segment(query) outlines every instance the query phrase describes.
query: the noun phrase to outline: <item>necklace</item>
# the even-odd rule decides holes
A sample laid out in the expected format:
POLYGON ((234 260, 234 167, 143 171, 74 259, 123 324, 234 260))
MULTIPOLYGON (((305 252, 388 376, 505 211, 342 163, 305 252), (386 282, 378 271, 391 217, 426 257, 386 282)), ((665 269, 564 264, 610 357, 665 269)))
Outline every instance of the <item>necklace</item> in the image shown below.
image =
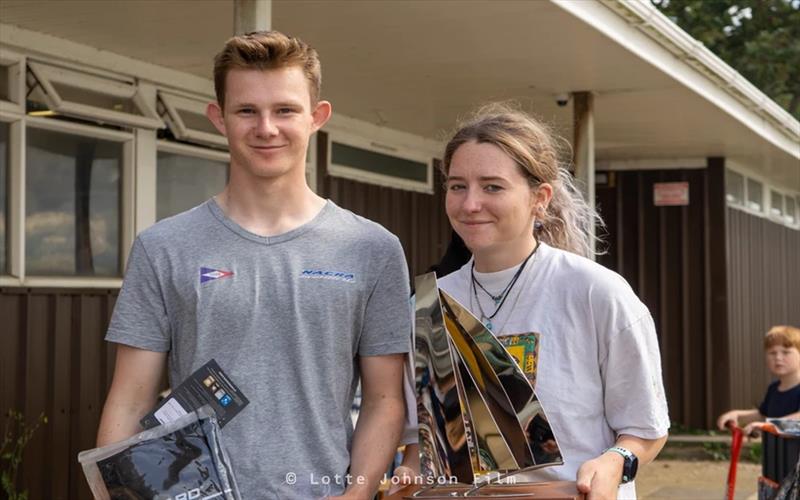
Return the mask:
POLYGON ((488 292, 477 279, 474 273, 475 262, 473 261, 471 268, 471 286, 473 295, 477 303, 478 309, 481 315, 480 321, 490 330, 494 329, 492 321, 499 312, 505 303, 511 291, 523 272, 529 260, 534 256, 540 245, 538 243, 536 246, 526 258, 520 266, 512 278, 500 294, 496 296, 488 292), (480 302, 477 291, 478 286, 494 301, 496 307, 492 315, 487 315, 480 302))

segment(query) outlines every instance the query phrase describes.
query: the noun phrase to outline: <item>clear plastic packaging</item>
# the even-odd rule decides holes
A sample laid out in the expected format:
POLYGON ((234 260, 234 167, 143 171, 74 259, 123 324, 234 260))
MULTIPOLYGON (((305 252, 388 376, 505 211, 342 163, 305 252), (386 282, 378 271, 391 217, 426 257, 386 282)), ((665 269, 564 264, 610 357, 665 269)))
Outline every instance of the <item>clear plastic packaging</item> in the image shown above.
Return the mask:
POLYGON ((218 422, 211 407, 205 406, 170 423, 146 430, 126 440, 103 447, 81 452, 78 457, 94 497, 100 500, 198 500, 209 498, 229 500, 241 500, 229 459, 221 444, 218 422))

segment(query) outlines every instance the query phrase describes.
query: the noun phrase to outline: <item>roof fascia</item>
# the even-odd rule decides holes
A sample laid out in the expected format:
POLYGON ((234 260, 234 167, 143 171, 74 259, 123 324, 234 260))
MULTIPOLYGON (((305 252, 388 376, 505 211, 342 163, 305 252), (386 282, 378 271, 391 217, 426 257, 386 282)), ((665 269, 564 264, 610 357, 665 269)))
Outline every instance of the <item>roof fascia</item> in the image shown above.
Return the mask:
POLYGON ((690 36, 645 0, 599 0, 595 1, 549 0, 554 4, 593 27, 609 38, 707 100, 767 141, 793 157, 800 159, 800 123, 767 96, 699 42, 690 36))

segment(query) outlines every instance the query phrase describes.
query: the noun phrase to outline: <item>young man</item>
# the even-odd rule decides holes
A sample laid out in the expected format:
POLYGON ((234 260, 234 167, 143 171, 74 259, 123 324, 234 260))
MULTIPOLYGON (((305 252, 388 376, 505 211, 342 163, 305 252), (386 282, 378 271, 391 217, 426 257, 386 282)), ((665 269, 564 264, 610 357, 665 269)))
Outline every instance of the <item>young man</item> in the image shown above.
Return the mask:
POLYGON ((166 360, 173 388, 212 357, 231 377, 251 403, 223 429, 223 439, 231 457, 243 498, 315 498, 343 493, 345 498, 371 498, 394 453, 403 426, 404 406, 402 383, 403 354, 410 349, 407 270, 399 240, 383 228, 315 195, 306 184, 304 168, 308 140, 331 116, 331 104, 320 100, 320 66, 316 51, 301 41, 276 32, 260 32, 231 38, 215 60, 214 75, 218 103, 208 105, 207 116, 228 139, 231 160, 229 183, 221 194, 194 209, 161 222, 142 232, 134 243, 125 278, 106 339, 119 344, 115 372, 98 431, 98 446, 118 441, 139 431, 139 419, 153 408, 166 360), (350 422, 350 409, 360 373, 363 405, 355 432, 350 422))

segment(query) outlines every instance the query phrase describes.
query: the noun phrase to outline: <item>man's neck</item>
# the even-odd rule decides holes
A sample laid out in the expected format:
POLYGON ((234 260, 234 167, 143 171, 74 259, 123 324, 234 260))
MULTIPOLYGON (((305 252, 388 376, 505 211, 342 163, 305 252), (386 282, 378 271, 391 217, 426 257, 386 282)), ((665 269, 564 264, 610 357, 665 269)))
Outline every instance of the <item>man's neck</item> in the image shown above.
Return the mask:
POLYGON ((779 384, 778 388, 781 390, 786 390, 796 386, 800 383, 800 372, 796 372, 779 377, 779 384))
POLYGON ((304 180, 290 179, 285 176, 272 179, 237 178, 233 174, 226 188, 214 198, 226 216, 248 231, 261 236, 274 236, 288 232, 312 220, 321 210, 325 204, 325 200, 314 193, 307 185, 304 180))

